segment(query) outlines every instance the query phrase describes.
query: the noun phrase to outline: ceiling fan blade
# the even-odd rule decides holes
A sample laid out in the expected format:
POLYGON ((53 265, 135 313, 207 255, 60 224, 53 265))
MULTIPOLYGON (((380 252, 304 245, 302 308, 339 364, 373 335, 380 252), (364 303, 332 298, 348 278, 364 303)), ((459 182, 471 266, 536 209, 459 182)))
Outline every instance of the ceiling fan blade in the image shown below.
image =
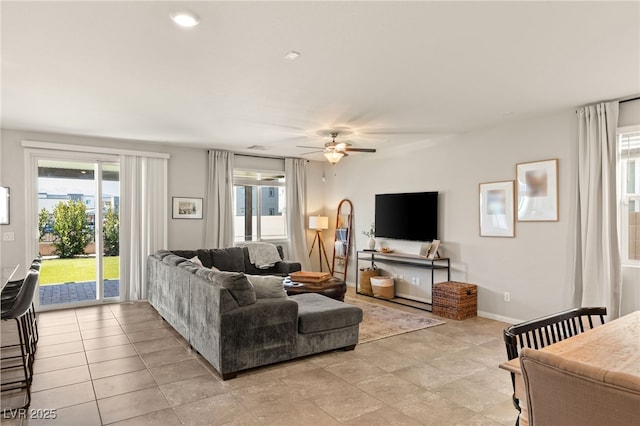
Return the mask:
POLYGON ((302 148, 316 149, 320 150, 324 149, 323 147, 313 146, 298 146, 298 145, 295 147, 302 148))
POLYGON ((375 153, 376 151, 376 149, 370 148, 352 148, 348 147, 343 151, 354 152, 360 152, 375 153))
POLYGON ((306 155, 316 153, 324 152, 324 150, 316 150, 312 151, 306 152, 299 154, 302 155, 306 155))
POLYGON ((433 129, 421 129, 417 128, 409 129, 378 128, 374 129, 364 129, 359 131, 360 134, 369 135, 419 135, 430 134, 434 133, 433 129))

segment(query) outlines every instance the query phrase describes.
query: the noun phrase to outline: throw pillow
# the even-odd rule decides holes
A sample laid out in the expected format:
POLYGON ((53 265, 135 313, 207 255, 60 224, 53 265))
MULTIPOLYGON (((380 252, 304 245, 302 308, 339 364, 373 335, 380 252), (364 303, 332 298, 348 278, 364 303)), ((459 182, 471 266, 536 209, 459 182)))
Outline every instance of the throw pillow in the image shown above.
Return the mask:
POLYGON ((192 263, 193 263, 201 267, 203 267, 204 266, 198 257, 199 256, 195 256, 189 259, 192 263))
POLYGON ((286 298, 287 294, 284 288, 283 281, 283 277, 281 277, 270 275, 247 275, 246 276, 255 289, 256 297, 257 299, 270 298, 286 298))
POLYGON ((220 271, 214 271, 202 268, 198 270, 195 274, 202 276, 228 290, 231 295, 240 307, 250 305, 256 302, 256 294, 254 288, 247 278, 244 273, 220 271))

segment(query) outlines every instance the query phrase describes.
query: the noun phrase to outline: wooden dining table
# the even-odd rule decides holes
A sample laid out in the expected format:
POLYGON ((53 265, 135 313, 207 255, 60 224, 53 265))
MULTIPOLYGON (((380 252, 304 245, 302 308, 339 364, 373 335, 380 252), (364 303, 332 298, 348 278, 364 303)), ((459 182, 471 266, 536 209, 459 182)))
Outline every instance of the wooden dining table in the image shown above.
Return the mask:
MULTIPOLYGON (((549 352, 570 360, 609 370, 622 372, 640 377, 640 311, 636 311, 607 323, 541 349, 541 351, 549 352)), ((526 402, 525 386, 521 371, 519 357, 500 364, 500 368, 515 374, 515 395, 518 399, 521 408, 520 419, 520 425, 528 426, 528 413, 526 402)))

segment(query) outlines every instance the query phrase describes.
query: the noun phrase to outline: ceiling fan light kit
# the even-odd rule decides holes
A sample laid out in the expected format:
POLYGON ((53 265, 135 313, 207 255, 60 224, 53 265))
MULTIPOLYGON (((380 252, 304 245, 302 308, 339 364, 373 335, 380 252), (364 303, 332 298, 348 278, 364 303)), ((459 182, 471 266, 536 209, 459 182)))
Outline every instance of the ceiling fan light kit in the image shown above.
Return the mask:
MULTIPOLYGON (((324 149, 318 149, 318 150, 303 154, 303 155, 316 152, 323 152, 323 154, 331 164, 335 164, 341 160, 344 157, 348 156, 348 152, 362 152, 375 153, 377 149, 371 148, 352 148, 350 143, 346 142, 336 142, 336 138, 339 133, 337 132, 331 132, 330 135, 333 141, 325 143, 324 149)), ((313 148, 315 147, 298 146, 302 148, 313 148)), ((353 132, 345 132, 349 134, 353 132)))
POLYGON ((331 150, 326 152, 325 151, 324 155, 331 164, 335 164, 343 158, 345 154, 342 152, 334 150, 331 150))

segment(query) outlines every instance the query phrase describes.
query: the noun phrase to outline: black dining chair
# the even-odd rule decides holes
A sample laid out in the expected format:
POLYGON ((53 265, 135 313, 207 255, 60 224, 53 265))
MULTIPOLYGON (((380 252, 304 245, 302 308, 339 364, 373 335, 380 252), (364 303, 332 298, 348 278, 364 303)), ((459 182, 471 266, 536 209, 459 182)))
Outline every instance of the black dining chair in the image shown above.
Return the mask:
MULTIPOLYGON (((1 305, 3 310, 9 306, 17 295, 24 282, 24 279, 19 280, 9 281, 4 287, 0 296, 1 305)), ((32 329, 32 333, 34 337, 34 344, 37 345, 39 336, 37 325, 37 317, 34 303, 32 302, 31 308, 28 313, 29 315, 29 325, 32 329)), ((41 263, 41 257, 37 257, 33 261, 30 267, 31 270, 40 271, 41 263)))
POLYGON ((34 336, 29 325, 30 319, 28 313, 32 306, 33 299, 38 286, 39 271, 29 270, 18 293, 8 306, 2 308, 1 315, 1 321, 16 320, 19 343, 2 344, 1 348, 2 352, 1 363, 2 376, 10 378, 1 383, 1 393, 13 393, 24 390, 26 391, 26 401, 23 407, 17 408, 4 408, 3 417, 8 412, 28 408, 31 401, 31 388, 35 350, 34 336), (22 369, 23 378, 7 375, 7 371, 22 369), (16 348, 20 348, 17 354, 16 348))
MULTIPOLYGON (((607 313, 606 307, 581 307, 560 312, 507 327, 503 332, 503 336, 509 360, 517 358, 522 348, 528 348, 539 349, 566 339, 605 323, 604 317, 607 313)), ((511 373, 512 384, 514 391, 512 398, 515 407, 520 413, 521 409, 519 401, 515 395, 515 374, 511 373)), ((519 425, 519 415, 516 421, 516 426, 519 425)))

